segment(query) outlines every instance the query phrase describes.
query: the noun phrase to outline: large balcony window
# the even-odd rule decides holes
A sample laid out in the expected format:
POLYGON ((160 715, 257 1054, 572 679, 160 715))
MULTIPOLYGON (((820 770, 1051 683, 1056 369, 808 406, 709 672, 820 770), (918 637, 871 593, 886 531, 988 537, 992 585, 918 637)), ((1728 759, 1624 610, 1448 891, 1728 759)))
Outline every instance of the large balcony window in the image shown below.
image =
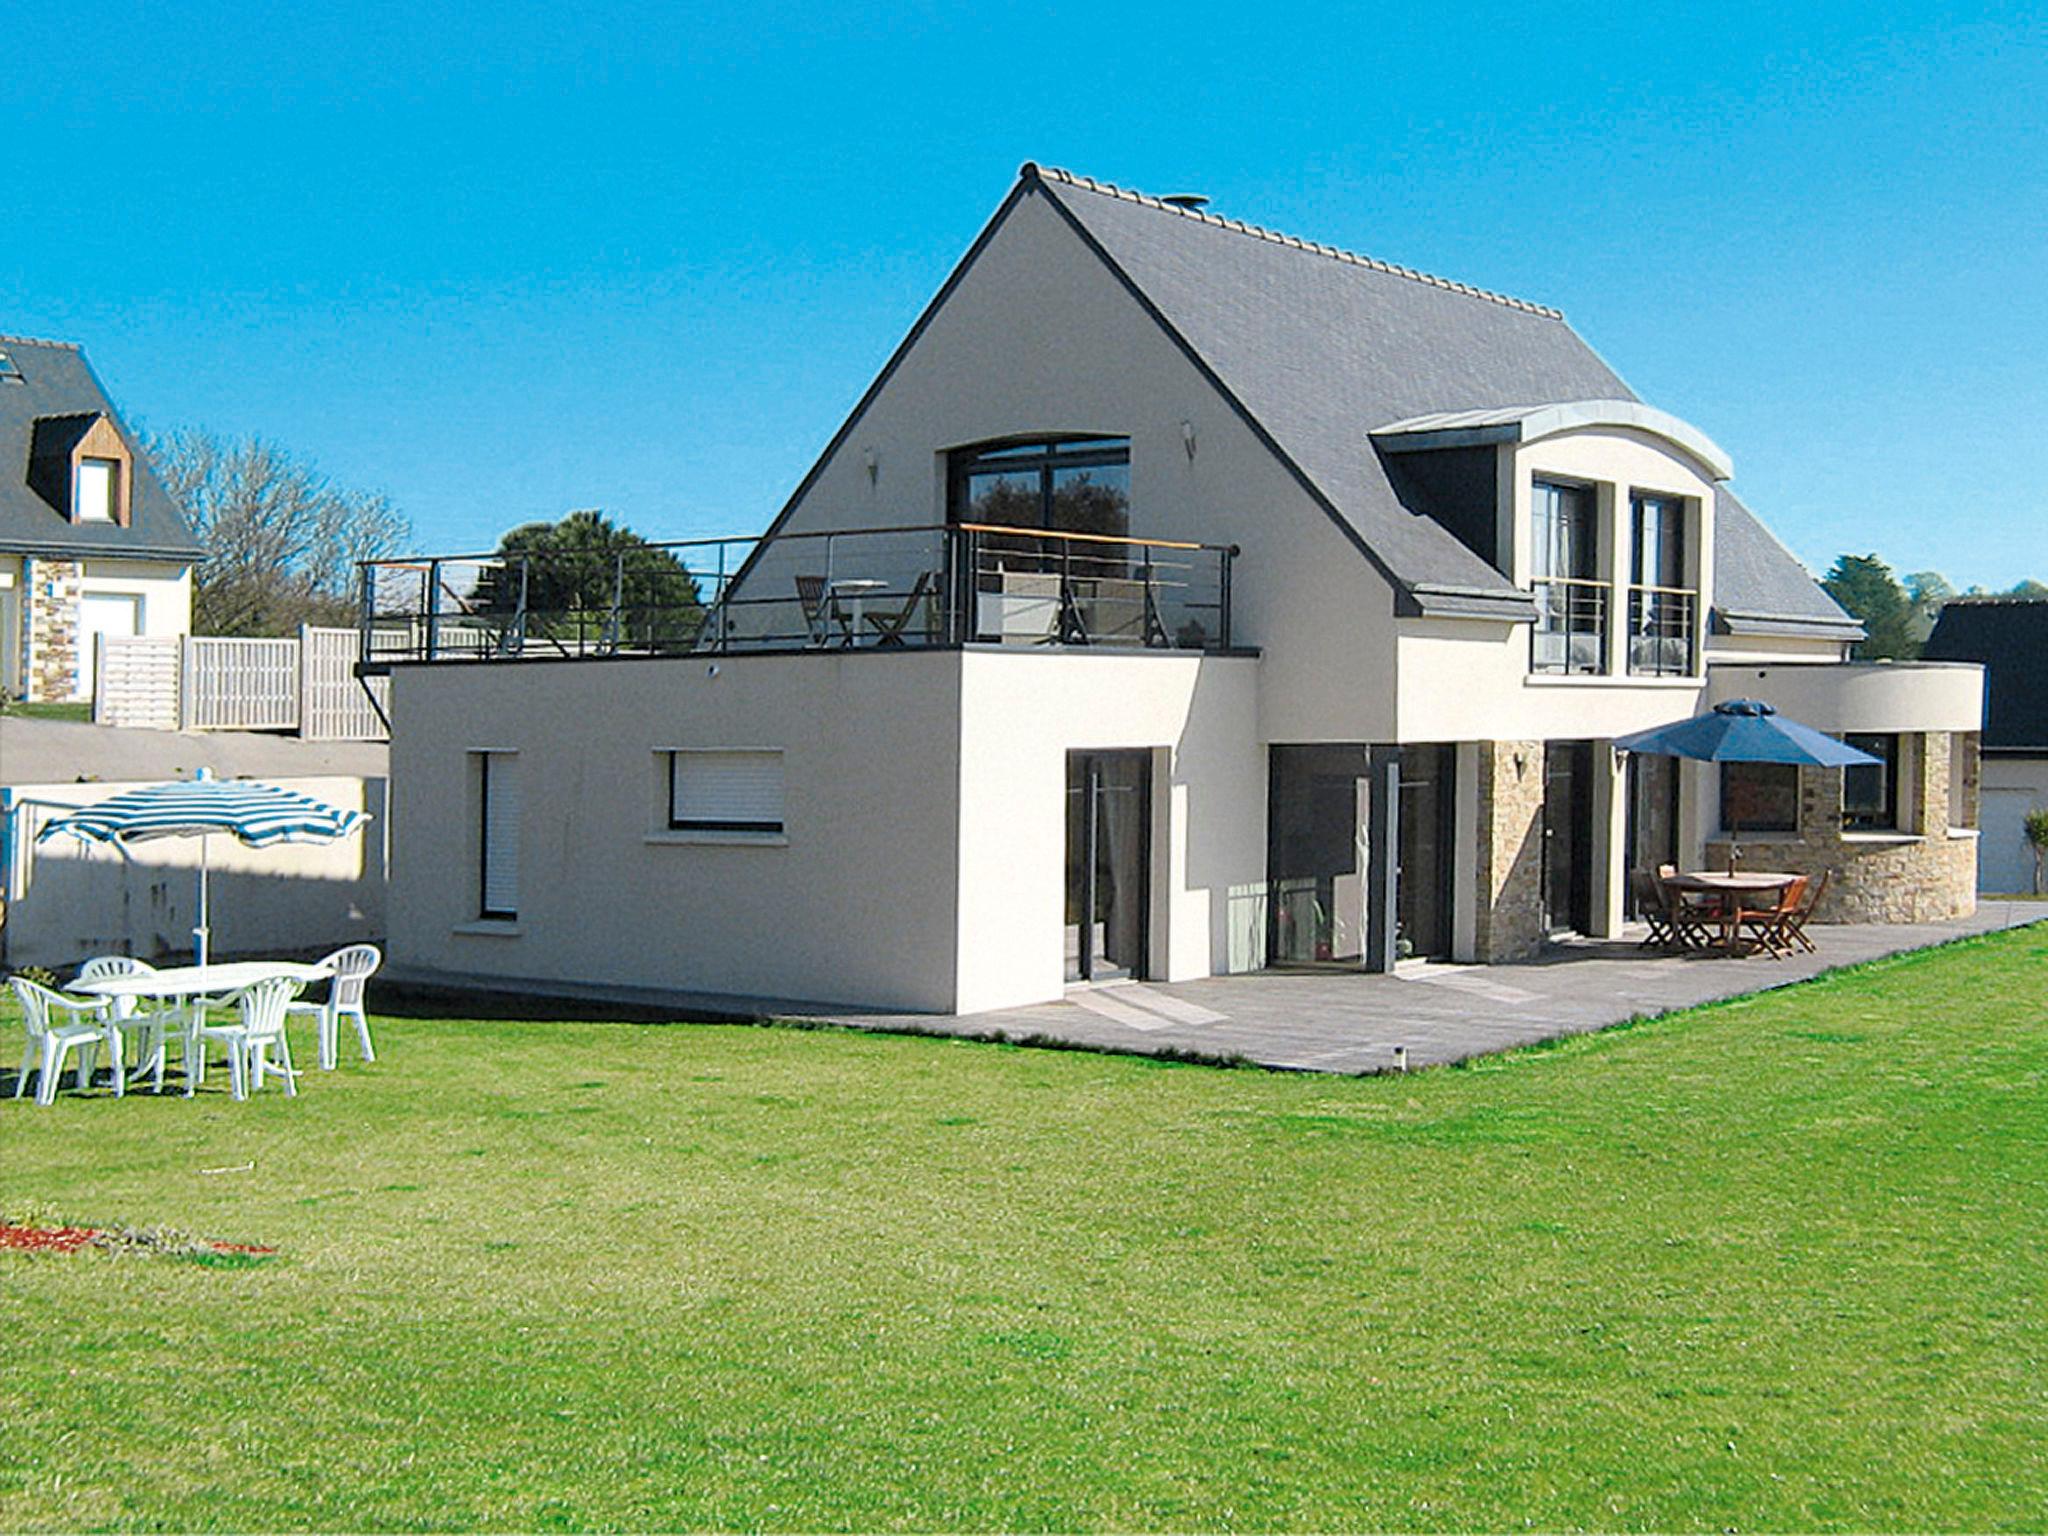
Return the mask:
POLYGON ((1597 579, 1597 539, 1594 496, 1590 487, 1540 480, 1532 485, 1531 585, 1538 611, 1532 637, 1532 671, 1561 674, 1600 674, 1607 670, 1608 584, 1597 579))
POLYGON ((1122 537, 1130 534, 1129 441, 1123 438, 1010 442, 960 450, 952 456, 948 514, 951 523, 994 525, 1122 537))
POLYGON ((1696 593, 1686 585, 1684 502, 1675 497, 1638 493, 1631 498, 1632 557, 1628 620, 1628 668, 1633 675, 1690 676, 1695 670, 1696 593))

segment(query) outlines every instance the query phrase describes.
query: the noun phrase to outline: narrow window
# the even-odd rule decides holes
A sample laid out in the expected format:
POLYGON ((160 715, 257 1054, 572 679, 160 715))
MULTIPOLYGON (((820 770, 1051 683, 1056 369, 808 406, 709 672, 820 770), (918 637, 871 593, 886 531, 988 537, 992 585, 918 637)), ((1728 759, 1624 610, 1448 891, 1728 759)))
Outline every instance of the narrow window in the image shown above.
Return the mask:
POLYGON ((120 463, 112 459, 88 457, 80 460, 76 476, 75 497, 75 520, 82 522, 111 522, 115 520, 119 481, 120 463))
POLYGON ((1791 832, 1797 831, 1800 779, 1797 765, 1780 763, 1727 762, 1720 765, 1721 806, 1719 819, 1724 833, 1791 832))
POLYGON ((669 753, 669 827, 677 830, 780 835, 784 830, 784 790, 783 753, 773 750, 677 750, 669 753))
POLYGON ((519 900, 520 780, 518 755, 506 752, 477 752, 479 778, 480 916, 486 919, 509 920, 517 917, 519 900))
POLYGON ((1878 758, 1878 763, 1849 766, 1843 770, 1842 826, 1850 830, 1898 830, 1898 785, 1899 739, 1895 734, 1848 733, 1843 738, 1846 744, 1878 758))
POLYGON ((1598 581, 1594 497, 1591 488, 1539 480, 1533 483, 1531 498, 1531 576, 1538 617, 1532 636, 1532 667, 1539 672, 1592 674, 1606 671, 1606 585, 1598 581))
POLYGON ((1629 670, 1635 674, 1684 676, 1693 673, 1694 593, 1685 587, 1684 503, 1678 498, 1638 492, 1631 499, 1633 533, 1629 625, 1629 670))
POLYGON ((1958 732, 1951 735, 1948 826, 1955 830, 1974 829, 1978 826, 1979 788, 1978 784, 1980 739, 1977 733, 1958 732))

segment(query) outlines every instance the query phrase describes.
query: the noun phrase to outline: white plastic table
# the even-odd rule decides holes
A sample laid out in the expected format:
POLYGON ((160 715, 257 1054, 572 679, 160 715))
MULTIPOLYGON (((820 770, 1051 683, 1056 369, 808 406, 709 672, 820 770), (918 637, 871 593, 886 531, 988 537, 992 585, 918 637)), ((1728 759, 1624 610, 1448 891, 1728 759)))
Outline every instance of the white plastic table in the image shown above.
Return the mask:
MULTIPOLYGON (((178 1006, 197 999, 231 992, 260 981, 279 977, 308 984, 330 976, 331 972, 323 966, 293 962, 258 960, 176 967, 111 976, 73 983, 67 990, 76 994, 118 999, 150 999, 178 1006)), ((159 1033, 156 1050, 127 1077, 129 1084, 156 1066, 167 1045, 159 1033)), ((188 1021, 188 1034, 194 1026, 188 1021)))

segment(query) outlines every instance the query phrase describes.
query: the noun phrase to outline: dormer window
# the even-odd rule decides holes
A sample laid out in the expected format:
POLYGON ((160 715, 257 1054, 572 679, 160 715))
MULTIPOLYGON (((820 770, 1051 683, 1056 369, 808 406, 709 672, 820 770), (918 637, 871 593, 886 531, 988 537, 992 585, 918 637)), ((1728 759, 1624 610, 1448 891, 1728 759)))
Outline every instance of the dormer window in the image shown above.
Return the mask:
POLYGON ((105 413, 92 412, 36 418, 33 426, 28 482, 53 510, 74 524, 129 525, 133 470, 133 458, 122 435, 105 413))
POLYGON ((110 523, 116 521, 122 468, 119 460, 97 457, 80 457, 74 479, 74 520, 80 522, 97 522, 110 523))

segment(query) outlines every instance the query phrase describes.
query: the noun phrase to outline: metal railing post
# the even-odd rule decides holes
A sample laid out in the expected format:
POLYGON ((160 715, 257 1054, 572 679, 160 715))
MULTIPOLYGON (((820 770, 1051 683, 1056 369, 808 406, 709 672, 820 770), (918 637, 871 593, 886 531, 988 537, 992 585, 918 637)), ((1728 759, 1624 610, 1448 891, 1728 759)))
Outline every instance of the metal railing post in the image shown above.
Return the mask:
POLYGON ((426 659, 430 661, 437 659, 439 644, 439 634, 441 579, 441 561, 437 558, 429 561, 427 577, 428 593, 426 624, 426 659))
POLYGON ((358 630, 359 645, 358 664, 366 664, 371 658, 374 629, 375 567, 366 562, 359 565, 359 597, 358 630))
POLYGON ((1232 589, 1234 560, 1239 552, 1239 547, 1233 544, 1219 551, 1219 607, 1220 649, 1229 650, 1232 645, 1232 589))

